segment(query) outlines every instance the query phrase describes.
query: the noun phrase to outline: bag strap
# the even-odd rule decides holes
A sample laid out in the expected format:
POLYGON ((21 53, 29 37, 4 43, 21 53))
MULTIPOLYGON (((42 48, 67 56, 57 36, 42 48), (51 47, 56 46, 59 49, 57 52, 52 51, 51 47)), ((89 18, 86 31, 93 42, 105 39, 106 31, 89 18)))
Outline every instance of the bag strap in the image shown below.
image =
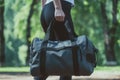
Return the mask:
POLYGON ((70 27, 70 25, 67 19, 65 22, 66 31, 67 29, 69 37, 72 41, 74 38, 74 34, 70 27))
POLYGON ((52 30, 54 23, 54 19, 53 19, 50 24, 48 28, 42 43, 41 46, 40 52, 41 50, 40 55, 40 71, 43 76, 45 74, 45 70, 46 64, 45 66, 46 56, 46 48, 48 41, 50 38, 50 34, 52 30))
MULTIPOLYGON (((75 75, 79 75, 79 68, 78 57, 77 52, 78 54, 77 50, 78 52, 78 46, 74 46, 72 47, 72 51, 73 65, 74 73, 75 75)), ((70 23, 67 21, 66 20, 65 25, 67 30, 70 38, 71 40, 71 42, 73 45, 76 44, 74 38, 75 37, 73 32, 70 27, 70 23)))
POLYGON ((54 23, 54 19, 53 19, 50 24, 45 35, 45 39, 44 37, 43 41, 41 45, 40 54, 40 71, 42 75, 45 75, 46 73, 45 69, 46 65, 45 66, 46 58, 46 48, 48 41, 50 38, 50 34, 52 30, 54 23))
POLYGON ((51 31, 55 31, 51 29, 53 29, 54 22, 55 24, 55 19, 53 19, 50 23, 48 27, 43 41, 48 41, 50 38, 50 34, 53 32, 51 31))
POLYGON ((40 64, 39 62, 40 66, 40 70, 39 68, 40 72, 40 74, 45 75, 46 71, 45 70, 46 64, 45 66, 46 59, 45 55, 46 57, 46 52, 43 48, 40 53, 40 62, 39 60, 40 64))
POLYGON ((77 75, 75 76, 79 75, 79 70, 78 57, 77 53, 78 49, 78 46, 74 46, 72 49, 72 53, 73 63, 74 75, 77 75))

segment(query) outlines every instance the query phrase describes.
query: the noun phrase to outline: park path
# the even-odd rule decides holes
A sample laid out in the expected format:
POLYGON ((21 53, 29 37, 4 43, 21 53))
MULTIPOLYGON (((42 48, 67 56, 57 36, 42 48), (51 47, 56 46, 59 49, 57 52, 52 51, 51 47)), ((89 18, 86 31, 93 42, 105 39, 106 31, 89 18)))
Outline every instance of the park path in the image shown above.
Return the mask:
MULTIPOLYGON (((73 76, 72 79, 75 80, 120 80, 120 71, 119 73, 117 72, 112 72, 98 71, 99 72, 95 72, 90 76, 73 76)), ((0 80, 33 80, 32 76, 28 73, 0 73, 0 80)), ((46 79, 49 80, 59 80, 59 76, 50 76, 46 79)))

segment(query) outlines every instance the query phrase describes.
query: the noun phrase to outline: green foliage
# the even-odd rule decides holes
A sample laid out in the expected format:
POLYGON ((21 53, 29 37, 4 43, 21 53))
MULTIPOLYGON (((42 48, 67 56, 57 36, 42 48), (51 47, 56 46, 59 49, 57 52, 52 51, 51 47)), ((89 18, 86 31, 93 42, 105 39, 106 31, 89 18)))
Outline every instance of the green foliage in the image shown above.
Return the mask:
POLYGON ((118 3, 118 9, 117 7, 118 12, 117 16, 118 22, 119 24, 117 28, 117 32, 116 33, 118 34, 115 35, 117 40, 115 48, 116 55, 119 65, 120 63, 120 58, 119 60, 120 56, 120 35, 119 37, 120 33, 120 26, 119 28, 120 24, 120 0, 118 3))
POLYGON ((5 44, 6 50, 5 48, 6 58, 5 56, 6 61, 6 65, 12 66, 15 65, 15 66, 20 65, 18 63, 20 62, 18 58, 18 54, 17 53, 18 47, 15 47, 19 45, 20 42, 21 44, 21 42, 14 37, 13 33, 14 27, 13 29, 14 24, 13 17, 14 19, 14 14, 15 14, 11 6, 13 5, 15 0, 10 0, 12 1, 8 0, 5 0, 5 15, 4 13, 5 17, 4 15, 5 21, 5 39, 6 41, 5 42, 6 46, 5 44), (15 42, 17 42, 18 41, 18 43, 16 46, 15 42))
MULTIPOLYGON (((5 15, 4 13, 5 21, 5 29, 6 55, 6 65, 9 66, 24 66, 25 64, 26 53, 27 49, 26 44, 26 32, 27 20, 32 0, 5 0, 5 15)), ((75 0, 75 5, 73 9, 71 15, 72 13, 73 22, 75 27, 75 31, 78 35, 82 35, 84 34, 88 36, 94 43, 97 48, 99 49, 99 53, 97 54, 98 64, 100 65, 104 65, 106 61, 106 59, 104 49, 104 36, 103 31, 102 18, 100 6, 100 2, 102 2, 106 3, 107 17, 108 15, 109 23, 109 24, 111 28, 112 20, 112 0, 75 0)), ((44 37, 44 33, 41 26, 40 22, 41 6, 39 1, 34 7, 34 15, 32 16, 31 23, 31 36, 30 40, 31 40, 35 37, 39 37, 42 38, 44 37)), ((120 54, 120 49, 119 51, 120 45, 120 27, 118 27, 116 37, 117 40, 115 48, 116 55, 118 63, 120 64, 120 58, 119 60, 120 54)), ((120 24, 120 2, 119 0, 118 8, 118 12, 117 16, 119 24, 120 24)))
MULTIPOLYGON (((25 42, 25 36, 24 38, 18 35, 19 32, 23 37, 25 34, 24 32, 26 31, 22 32, 21 33, 21 29, 23 29, 26 30, 24 29, 25 27, 26 26, 22 27, 23 26, 22 24, 26 24, 25 23, 26 21, 27 20, 23 20, 26 15, 28 13, 30 12, 26 12, 26 14, 24 13, 24 15, 23 12, 25 12, 25 11, 29 9, 24 10, 26 9, 23 9, 25 8, 21 6, 25 5, 26 7, 25 3, 22 3, 27 1, 25 0, 24 1, 18 0, 5 0, 5 15, 4 13, 5 17, 4 15, 5 19, 5 38, 6 42, 5 40, 6 46, 5 52, 6 54, 6 59, 5 57, 6 61, 6 66, 20 66, 22 65, 22 61, 19 60, 22 58, 19 58, 19 53, 18 55, 19 49, 19 47, 23 45, 25 42), (19 24, 21 22, 17 22, 20 21, 24 23, 19 24), (19 11, 19 10, 23 11, 21 13, 19 11), (18 17, 16 20, 16 16, 18 17), (17 6, 19 7, 14 7, 17 6), (20 15, 18 16, 19 13, 20 15), (16 25, 17 24, 19 25, 16 25)), ((24 54, 26 54, 25 52, 24 54)))
POLYGON ((20 1, 16 0, 16 4, 17 5, 13 6, 13 8, 16 14, 13 19, 15 23, 14 26, 14 33, 15 37, 16 37, 25 41, 26 39, 26 34, 25 36, 26 32, 27 19, 29 12, 30 6, 31 2, 30 4, 31 1, 28 2, 30 3, 26 3, 26 1, 20 1), (17 8, 14 6, 18 5, 21 6, 17 8))
POLYGON ((88 36, 89 36, 89 37, 94 43, 99 50, 99 53, 97 54, 98 58, 98 64, 104 64, 105 62, 104 46, 104 43, 103 34, 100 33, 103 33, 101 21, 101 17, 100 6, 99 1, 95 0, 89 1, 91 0, 79 0, 81 1, 76 0, 76 4, 73 10, 72 11, 73 23, 74 21, 75 30, 78 35, 82 35, 84 34, 88 36))
MULTIPOLYGON (((103 65, 105 64, 106 60, 106 56, 104 50, 104 35, 103 30, 104 26, 102 22, 102 15, 100 3, 102 2, 106 4, 106 11, 108 12, 106 12, 109 22, 108 21, 109 28, 112 27, 112 0, 75 0, 75 4, 76 4, 73 10, 72 11, 72 15, 75 28, 76 33, 79 35, 81 35, 86 34, 94 43, 99 50, 99 53, 97 55, 98 64, 103 65)), ((117 57, 120 57, 119 53, 119 51, 120 53, 118 44, 117 42, 115 47, 116 57, 119 64, 120 59, 117 57)), ((120 25, 120 16, 119 18, 120 14, 120 2, 119 0, 118 7, 118 11, 117 18, 119 22, 120 25)), ((119 42, 120 37, 118 36, 120 33, 120 29, 119 26, 117 30, 116 38, 118 41, 119 42)))
POLYGON ((19 66, 25 66, 26 62, 25 59, 26 61, 27 53, 26 55, 27 51, 27 46, 25 45, 21 45, 19 48, 18 55, 20 62, 21 60, 21 65, 19 66))
POLYGON ((40 3, 36 5, 35 4, 34 10, 35 8, 34 15, 32 16, 31 23, 32 21, 31 25, 32 27, 31 34, 31 40, 35 37, 43 38, 44 37, 44 33, 42 27, 41 28, 40 17, 41 13, 41 9, 40 5, 41 7, 40 3))
MULTIPOLYGON (((30 6, 32 2, 32 0, 5 0, 5 15, 4 13, 5 21, 5 32, 6 48, 5 52, 6 54, 6 66, 23 66, 25 65, 25 61, 27 53, 26 54, 27 49, 26 44, 26 33, 27 19, 29 14, 30 6)), ((44 34, 44 33, 40 24, 40 11, 41 13, 40 1, 35 7, 34 5, 34 10, 35 10, 34 14, 31 20, 31 40, 35 37, 39 37, 43 38, 44 34)))

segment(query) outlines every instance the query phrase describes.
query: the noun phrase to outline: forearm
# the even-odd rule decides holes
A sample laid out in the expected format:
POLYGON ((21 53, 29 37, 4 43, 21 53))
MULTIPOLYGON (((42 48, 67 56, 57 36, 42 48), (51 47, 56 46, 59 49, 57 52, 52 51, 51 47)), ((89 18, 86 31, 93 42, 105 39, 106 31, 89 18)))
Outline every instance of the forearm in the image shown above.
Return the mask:
POLYGON ((53 0, 54 5, 55 9, 62 9, 61 3, 60 0, 53 0))
POLYGON ((58 21, 64 21, 65 15, 64 11, 62 9, 61 1, 59 0, 53 0, 55 10, 55 14, 53 15, 55 15, 55 19, 58 21))

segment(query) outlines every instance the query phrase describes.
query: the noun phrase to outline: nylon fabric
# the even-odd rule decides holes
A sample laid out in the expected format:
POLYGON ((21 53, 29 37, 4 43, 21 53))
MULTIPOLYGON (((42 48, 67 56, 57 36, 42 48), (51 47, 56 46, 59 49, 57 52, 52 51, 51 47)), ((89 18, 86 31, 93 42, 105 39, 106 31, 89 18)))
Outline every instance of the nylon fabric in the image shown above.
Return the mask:
MULTIPOLYGON (((96 54, 97 50, 92 43, 86 36, 80 36, 76 38, 75 37, 75 42, 73 42, 77 44, 72 45, 72 44, 71 40, 61 41, 48 41, 46 48, 46 54, 45 58, 46 56, 45 67, 46 65, 45 70, 45 74, 52 75, 76 75, 74 71, 73 64, 72 51, 72 47, 76 46, 78 47, 77 54, 78 59, 76 60, 78 60, 78 64, 79 70, 78 69, 79 74, 77 75, 88 75, 92 74, 96 65, 96 60, 95 57, 95 56, 92 56, 92 55, 94 55, 96 54), (94 61, 95 62, 88 61, 87 56, 88 54, 91 55, 91 57, 90 61, 91 60, 94 61), (92 60, 93 59, 95 59, 95 60, 92 60)), ((40 69, 41 71, 40 67, 43 63, 40 66, 41 60, 40 62, 40 57, 38 57, 42 54, 40 53, 41 51, 41 45, 43 41, 44 40, 38 39, 40 38, 35 38, 33 41, 31 48, 31 52, 30 56, 31 54, 30 60, 31 58, 30 69, 31 75, 36 76, 42 75, 40 69)))

